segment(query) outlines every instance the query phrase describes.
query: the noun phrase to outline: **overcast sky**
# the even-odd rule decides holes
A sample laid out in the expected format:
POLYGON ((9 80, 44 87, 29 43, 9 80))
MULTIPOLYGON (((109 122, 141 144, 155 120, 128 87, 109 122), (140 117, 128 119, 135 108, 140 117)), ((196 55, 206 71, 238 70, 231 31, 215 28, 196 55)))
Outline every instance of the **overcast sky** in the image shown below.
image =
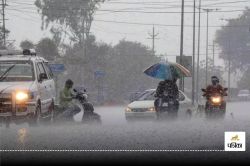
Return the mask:
MULTIPOLYGON (((181 4, 181 0, 112 0, 101 5, 100 11, 96 11, 95 20, 92 27, 91 32, 96 35, 98 41, 103 41, 115 45, 122 39, 141 42, 151 48, 153 41, 147 38, 151 37, 147 34, 152 32, 153 23, 154 24, 156 33, 159 33, 155 42, 155 49, 157 54, 168 54, 170 62, 176 58, 173 56, 180 54, 180 44, 181 4), (121 24, 117 22, 139 23, 148 24, 148 25, 121 24), (114 12, 108 11, 104 10, 111 10, 114 12)), ((6 15, 7 21, 6 26, 11 32, 9 40, 15 40, 15 45, 19 46, 20 41, 27 39, 36 42, 43 37, 50 37, 50 32, 41 30, 41 18, 33 4, 35 0, 7 0, 6 15)), ((211 45, 214 38, 216 30, 220 29, 220 26, 226 24, 226 21, 222 21, 221 19, 235 18, 239 16, 246 6, 250 6, 250 0, 202 0, 202 8, 219 9, 217 12, 209 12, 209 45, 211 45)), ((192 55, 192 42, 193 6, 193 0, 185 0, 185 18, 184 22, 185 26, 184 31, 184 55, 192 55)), ((201 15, 201 59, 205 59, 206 47, 206 13, 202 12, 201 15)), ((212 47, 210 47, 209 56, 212 56, 212 47)), ((222 61, 218 59, 217 64, 222 64, 222 61)), ((198 13, 197 15, 197 25, 198 23, 198 13)), ((216 55, 219 53, 216 50, 216 55)), ((197 0, 197 8, 198 6, 198 0, 197 0)))

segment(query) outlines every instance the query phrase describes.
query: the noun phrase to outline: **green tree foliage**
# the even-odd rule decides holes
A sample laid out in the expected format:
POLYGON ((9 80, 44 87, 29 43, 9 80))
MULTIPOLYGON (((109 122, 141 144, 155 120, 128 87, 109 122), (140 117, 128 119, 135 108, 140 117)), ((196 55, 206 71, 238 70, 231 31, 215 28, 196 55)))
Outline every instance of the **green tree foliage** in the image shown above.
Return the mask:
POLYGON ((51 32, 54 36, 54 41, 58 42, 66 36, 74 43, 83 43, 85 36, 87 39, 91 26, 93 20, 93 16, 95 12, 99 6, 105 0, 64 0, 62 4, 62 0, 36 0, 35 3, 42 17, 42 28, 46 28, 50 27, 51 32))
POLYGON ((143 73, 144 69, 155 63, 161 61, 157 57, 153 56, 151 50, 145 46, 140 43, 122 40, 115 46, 114 46, 113 50, 109 59, 107 71, 107 85, 112 85, 108 89, 110 99, 122 100, 128 96, 130 92, 134 92, 139 90, 143 90, 151 88, 156 88, 157 84, 160 81, 154 79, 147 76, 143 73), (112 97, 115 96, 115 98, 112 97))
POLYGON ((36 48, 37 53, 41 56, 50 61, 54 61, 57 56, 59 55, 58 50, 58 49, 55 43, 52 39, 48 38, 44 38, 40 40, 37 45, 36 48))
POLYGON ((20 47, 23 49, 31 49, 35 48, 35 47, 33 42, 28 40, 25 40, 20 43, 20 47))
MULTIPOLYGON (((154 79, 147 76, 143 73, 144 69, 148 67, 154 63, 159 61, 158 58, 153 56, 151 50, 145 46, 140 43, 123 40, 120 41, 117 45, 113 46, 100 42, 96 42, 95 37, 91 35, 87 41, 87 57, 82 57, 83 48, 77 44, 67 49, 65 57, 63 57, 67 70, 67 76, 64 78, 71 78, 75 81, 76 85, 83 85, 87 87, 89 92, 92 97, 96 100, 98 93, 99 88, 103 93, 105 101, 117 102, 121 102, 128 98, 130 93, 140 90, 144 90, 150 88, 156 88, 159 81, 154 79), (106 74, 102 77, 97 77, 95 74, 96 71, 101 71, 106 74)), ((64 80, 60 81, 64 83, 64 80)))
POLYGON ((229 60, 229 57, 231 57, 232 67, 232 71, 236 71, 238 69, 242 70, 246 70, 245 65, 250 63, 250 33, 249 29, 250 15, 250 9, 246 9, 243 13, 242 15, 235 19, 230 19, 225 27, 217 31, 216 39, 222 50, 220 57, 227 61, 229 60))
POLYGON ((238 82, 238 87, 242 89, 250 89, 250 68, 248 68, 244 73, 242 77, 238 82))

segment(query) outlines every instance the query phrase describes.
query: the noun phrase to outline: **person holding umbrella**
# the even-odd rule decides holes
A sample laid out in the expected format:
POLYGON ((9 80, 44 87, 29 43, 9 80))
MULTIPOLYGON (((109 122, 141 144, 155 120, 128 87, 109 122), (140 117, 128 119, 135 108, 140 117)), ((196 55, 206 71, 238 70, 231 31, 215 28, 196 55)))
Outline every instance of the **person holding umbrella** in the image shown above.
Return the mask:
POLYGON ((179 92, 177 84, 177 79, 184 76, 189 76, 191 75, 189 71, 184 67, 181 65, 177 63, 166 62, 164 63, 158 63, 151 66, 144 71, 145 74, 149 76, 154 78, 164 80, 159 82, 156 92, 155 96, 156 98, 155 103, 154 103, 157 114, 158 119, 162 117, 162 112, 166 112, 165 108, 167 108, 167 112, 173 116, 170 117, 177 117, 179 106, 179 92), (163 105, 166 103, 167 107, 163 105))

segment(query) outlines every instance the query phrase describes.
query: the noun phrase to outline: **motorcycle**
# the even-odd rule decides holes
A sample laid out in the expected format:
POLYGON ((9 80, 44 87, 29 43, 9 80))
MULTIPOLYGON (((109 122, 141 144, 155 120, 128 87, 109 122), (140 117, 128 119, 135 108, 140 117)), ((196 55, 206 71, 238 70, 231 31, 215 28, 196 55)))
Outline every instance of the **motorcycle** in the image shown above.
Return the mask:
POLYGON ((220 117, 224 118, 226 111, 226 104, 224 98, 224 96, 227 96, 226 92, 228 89, 229 88, 224 88, 223 92, 216 92, 212 94, 208 95, 206 89, 202 89, 202 92, 204 92, 203 96, 208 98, 207 99, 205 110, 205 114, 207 118, 211 118, 220 117))
POLYGON ((157 118, 159 120, 169 119, 173 119, 177 118, 178 112, 179 107, 178 100, 173 97, 175 96, 170 95, 166 92, 164 92, 164 94, 160 96, 157 97, 155 101, 155 105, 157 118))
MULTIPOLYGON (((74 94, 73 98, 76 100, 78 100, 82 107, 84 112, 83 116, 83 118, 85 113, 86 115, 86 112, 93 112, 94 110, 93 104, 92 104, 88 101, 88 97, 87 90, 83 87, 77 87, 73 89, 74 94)), ((59 106, 58 105, 56 110, 55 108, 54 119, 56 121, 74 121, 74 115, 78 113, 74 113, 74 109, 75 110, 77 106, 73 106, 71 107, 67 110, 61 110, 59 106), (67 112, 69 113, 64 113, 67 112)))

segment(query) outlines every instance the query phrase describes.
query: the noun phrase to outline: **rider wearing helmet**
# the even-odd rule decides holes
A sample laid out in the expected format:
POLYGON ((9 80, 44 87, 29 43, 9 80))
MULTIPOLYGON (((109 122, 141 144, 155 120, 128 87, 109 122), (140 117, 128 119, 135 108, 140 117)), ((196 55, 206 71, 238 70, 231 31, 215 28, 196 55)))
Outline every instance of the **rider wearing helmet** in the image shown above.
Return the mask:
MULTIPOLYGON (((215 93, 218 93, 224 96, 226 95, 224 89, 219 83, 220 82, 218 77, 216 76, 212 76, 211 79, 212 84, 207 86, 206 91, 206 92, 203 96, 207 97, 208 100, 210 96, 215 93)), ((223 100, 222 107, 221 105, 222 109, 225 109, 226 105, 226 104, 223 100)), ((208 101, 206 104, 206 109, 208 106, 208 101)))

